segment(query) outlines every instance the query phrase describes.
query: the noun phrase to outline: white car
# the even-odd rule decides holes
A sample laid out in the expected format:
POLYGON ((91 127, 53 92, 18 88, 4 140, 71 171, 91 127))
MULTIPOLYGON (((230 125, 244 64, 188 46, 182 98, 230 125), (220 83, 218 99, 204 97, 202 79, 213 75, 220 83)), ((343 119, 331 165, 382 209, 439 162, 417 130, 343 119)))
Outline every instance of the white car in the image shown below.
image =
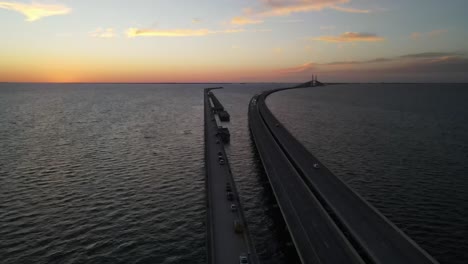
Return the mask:
POLYGON ((242 264, 246 264, 250 263, 248 261, 248 257, 245 255, 241 255, 239 258, 239 263, 242 264))
POLYGON ((231 204, 231 211, 237 211, 237 205, 235 204, 231 204))

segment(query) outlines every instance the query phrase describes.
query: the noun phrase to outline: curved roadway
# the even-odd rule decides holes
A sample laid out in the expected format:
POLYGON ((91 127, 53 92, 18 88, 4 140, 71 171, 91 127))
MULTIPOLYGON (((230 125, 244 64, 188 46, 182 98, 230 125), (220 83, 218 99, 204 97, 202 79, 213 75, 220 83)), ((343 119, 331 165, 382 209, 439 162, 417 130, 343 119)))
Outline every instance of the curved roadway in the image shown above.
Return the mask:
POLYGON ((249 109, 249 122, 253 137, 260 155, 275 196, 302 263, 363 263, 357 253, 343 235, 327 214, 325 210, 300 177, 274 140, 268 129, 263 121, 257 106, 257 97, 253 97, 249 109))
MULTIPOLYGON (((324 208, 329 215, 329 221, 340 227, 339 238, 346 234, 346 238, 359 253, 362 259, 367 263, 438 263, 436 261, 386 218, 332 173, 322 164, 296 139, 284 127, 274 116, 265 104, 265 99, 269 94, 285 89, 278 89, 265 92, 252 99, 249 110, 250 126, 263 163, 272 159, 286 167, 294 167, 284 178, 276 182, 269 176, 276 173, 266 166, 264 166, 274 190, 278 186, 286 188, 285 192, 294 193, 299 189, 305 188, 311 192, 319 205, 312 205, 324 208), (320 164, 320 169, 312 168, 314 163, 320 164), (263 150, 269 148, 268 152, 263 150), (297 181, 293 185, 292 181, 297 181)), ((296 244, 297 252, 301 255, 303 245, 296 244)), ((294 229, 290 231, 293 239, 296 235, 294 229)), ((277 199, 280 204, 283 197, 277 195, 277 199)), ((305 224, 315 225, 315 219, 305 224)), ((289 216, 282 212, 287 223, 289 216)), ((302 203, 298 202, 298 206, 306 206, 302 203)), ((336 263, 331 260, 323 263, 336 263)))

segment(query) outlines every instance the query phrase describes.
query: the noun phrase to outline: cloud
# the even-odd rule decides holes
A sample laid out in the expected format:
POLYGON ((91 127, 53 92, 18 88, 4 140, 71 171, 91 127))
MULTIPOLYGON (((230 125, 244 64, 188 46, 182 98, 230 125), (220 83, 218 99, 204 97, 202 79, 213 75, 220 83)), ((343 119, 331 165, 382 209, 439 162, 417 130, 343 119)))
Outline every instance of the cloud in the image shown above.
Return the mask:
POLYGON ((105 29, 101 28, 99 28, 89 33, 90 36, 98 38, 112 38, 116 36, 116 35, 114 32, 113 28, 109 28, 105 29))
POLYGON ((193 24, 197 24, 202 22, 202 20, 198 18, 193 18, 192 21, 193 24))
POLYGON ((337 65, 345 66, 348 65, 357 65, 374 64, 378 63, 380 64, 384 63, 397 62, 413 62, 417 61, 426 63, 431 62, 436 62, 449 61, 451 60, 465 58, 464 54, 452 52, 424 52, 420 53, 407 54, 394 57, 386 58, 376 58, 368 60, 346 61, 337 61, 319 64, 316 65, 330 65, 328 66, 337 65))
POLYGON ((147 29, 129 28, 127 31, 127 36, 131 38, 136 37, 197 37, 210 35, 215 34, 223 34, 244 32, 246 30, 242 29, 216 30, 200 29, 173 29, 167 30, 151 29, 147 29))
POLYGON ((242 16, 240 16, 232 18, 230 23, 233 25, 240 25, 255 24, 259 24, 264 22, 263 20, 255 19, 250 18, 242 16))
POLYGON ((448 32, 448 30, 446 29, 436 29, 438 30, 433 30, 429 32, 414 32, 409 36, 414 40, 416 40, 424 38, 432 38, 439 37, 444 34, 448 32))
POLYGON ((368 33, 350 32, 346 32, 338 36, 322 36, 314 38, 312 39, 314 40, 326 42, 333 42, 337 43, 348 42, 373 42, 382 41, 385 39, 382 37, 380 37, 375 34, 368 33))
POLYGON ((343 12, 362 13, 369 13, 371 10, 364 10, 346 7, 342 6, 342 5, 350 2, 352 0, 287 0, 283 1, 279 0, 261 0, 264 6, 263 10, 257 12, 257 15, 262 17, 281 16, 286 16, 294 13, 316 11, 320 11, 326 9, 332 9, 343 12))
POLYGON ((27 17, 26 21, 35 21, 40 19, 44 17, 58 15, 64 15, 70 13, 71 9, 63 5, 43 4, 33 2, 29 4, 22 3, 9 1, 2 1, 0 4, 0 8, 15 11, 21 13, 27 17))
MULTIPOLYGON (((257 8, 244 8, 243 12, 243 16, 239 16, 235 17, 231 20, 231 24, 236 25, 256 24, 264 22, 264 18, 268 17, 287 16, 296 13, 300 13, 316 11, 321 11, 325 9, 331 9, 342 12, 355 13, 370 13, 372 10, 352 8, 344 6, 342 5, 351 2, 351 0, 259 0, 260 4, 257 8)), ((297 20, 292 22, 298 22, 297 20)))
POLYGON ((309 78, 312 72, 330 79, 342 81, 357 81, 361 82, 378 81, 418 81, 422 82, 431 81, 450 81, 459 82, 468 80, 468 58, 465 54, 450 52, 426 52, 422 53, 409 54, 387 58, 378 58, 367 60, 345 61, 338 61, 323 63, 317 63, 311 62, 296 66, 278 70, 277 73, 285 79, 294 80, 301 80, 309 78))
POLYGON ((363 9, 358 9, 346 7, 336 6, 336 5, 334 6, 330 6, 330 8, 338 11, 352 13, 369 13, 372 11, 363 9))
POLYGON ((413 39, 418 39, 422 37, 423 35, 423 33, 419 32, 414 32, 409 36, 413 39))
POLYGON ((448 57, 459 56, 462 54, 451 52, 423 52, 425 53, 420 53, 408 54, 400 56, 400 58, 427 58, 444 57, 448 57))
POLYGON ((461 73, 468 74, 468 58, 461 56, 450 56, 448 57, 441 57, 435 58, 428 60, 415 60, 410 63, 404 64, 398 67, 394 67, 393 70, 397 69, 401 71, 412 73, 461 73))
POLYGON ((374 58, 376 59, 357 61, 338 61, 326 63, 322 64, 325 65, 354 65, 365 64, 376 63, 389 62, 395 60, 391 58, 374 58))
POLYGON ((279 73, 285 74, 298 73, 308 72, 309 73, 313 70, 314 70, 317 64, 313 63, 306 63, 298 66, 281 69, 280 68, 279 73))

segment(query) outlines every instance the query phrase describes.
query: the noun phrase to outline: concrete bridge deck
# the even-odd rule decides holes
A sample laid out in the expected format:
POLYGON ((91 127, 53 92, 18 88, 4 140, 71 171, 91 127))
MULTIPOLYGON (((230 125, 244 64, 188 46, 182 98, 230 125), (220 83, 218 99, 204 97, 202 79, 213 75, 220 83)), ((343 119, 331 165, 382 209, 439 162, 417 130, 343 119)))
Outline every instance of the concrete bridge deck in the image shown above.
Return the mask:
POLYGON ((259 97, 254 97, 251 102, 249 109, 249 123, 252 134, 277 201, 282 213, 286 224, 290 232, 292 239, 302 263, 363 263, 357 253, 343 235, 327 214, 325 210, 297 173, 292 165, 276 143, 262 119, 257 103, 259 97))
MULTIPOLYGON (((361 260, 367 263, 438 263, 433 258, 374 208, 334 175, 297 141, 272 114, 265 103, 265 99, 269 94, 285 89, 279 89, 265 92, 253 98, 249 108, 249 124, 261 158, 273 189, 284 188, 286 193, 293 193, 305 188, 309 190, 319 204, 307 201, 299 202, 300 206, 309 207, 311 211, 321 208, 327 212, 329 216, 328 220, 340 228, 339 237, 345 236, 347 241, 359 253, 361 260), (283 179, 275 180, 277 171, 266 164, 273 158, 278 166, 293 167, 292 171, 284 172, 283 179), (314 162, 319 164, 319 170, 313 167, 314 162), (290 184, 292 180, 297 182, 294 184, 290 184), (271 149, 265 152, 266 147, 271 149), (279 159, 282 155, 286 158, 279 159)), ((298 239, 295 243, 299 256, 304 255, 303 242, 298 239)), ((289 209, 280 207, 287 223, 289 218, 294 218, 283 211, 289 209)), ((286 198, 276 194, 278 203, 285 203, 286 198)), ((340 263, 330 258, 317 263, 340 263)), ((304 225, 316 225, 316 218, 304 223, 304 225)), ((299 235, 293 227, 290 231, 292 238, 299 235)), ((317 254, 321 254, 322 248, 316 246, 317 254)), ((303 263, 310 263, 306 261, 301 257, 303 263)), ((340 243, 332 246, 341 247, 340 243)), ((342 263, 349 263, 349 260, 342 263)))
POLYGON ((217 134, 218 130, 217 122, 209 101, 208 92, 212 89, 205 89, 204 96, 205 149, 206 188, 207 192, 207 225, 208 263, 215 264, 238 264, 240 255, 245 255, 249 257, 249 263, 258 263, 258 259, 256 255, 254 247, 249 234, 239 197, 231 172, 227 156, 222 142, 217 134), (238 221, 244 228, 243 233, 236 233, 234 229, 234 221, 238 221), (231 187, 232 201, 228 200, 226 186, 228 182, 231 187), (237 205, 237 210, 231 211, 231 204, 237 205), (220 164, 219 157, 223 158, 224 162, 220 164))

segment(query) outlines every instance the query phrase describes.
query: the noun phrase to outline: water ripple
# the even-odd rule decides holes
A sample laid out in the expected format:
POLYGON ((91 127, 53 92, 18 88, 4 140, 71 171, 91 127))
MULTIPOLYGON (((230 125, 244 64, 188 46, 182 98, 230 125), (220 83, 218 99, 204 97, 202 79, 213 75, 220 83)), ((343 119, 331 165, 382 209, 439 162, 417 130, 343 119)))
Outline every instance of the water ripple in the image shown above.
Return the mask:
POLYGON ((286 127, 312 152, 334 172, 371 203, 406 233, 442 263, 465 263, 468 258, 468 240, 466 235, 468 214, 468 180, 465 176, 468 172, 467 160, 468 156, 468 109, 465 105, 468 95, 466 84, 446 85, 421 85, 341 85, 310 89, 298 89, 277 93, 268 98, 267 104, 286 127))
POLYGON ((203 122, 201 109, 202 97, 201 90, 192 86, 184 86, 169 90, 157 85, 135 87, 122 85, 81 85, 38 87, 23 85, 2 88, 0 99, 0 192, 0 253, 3 263, 147 263, 154 260, 158 263, 205 263, 205 253, 203 154, 203 122), (166 102, 167 97, 176 98, 179 101, 166 102), (194 111, 187 111, 187 107, 198 108, 194 111))

